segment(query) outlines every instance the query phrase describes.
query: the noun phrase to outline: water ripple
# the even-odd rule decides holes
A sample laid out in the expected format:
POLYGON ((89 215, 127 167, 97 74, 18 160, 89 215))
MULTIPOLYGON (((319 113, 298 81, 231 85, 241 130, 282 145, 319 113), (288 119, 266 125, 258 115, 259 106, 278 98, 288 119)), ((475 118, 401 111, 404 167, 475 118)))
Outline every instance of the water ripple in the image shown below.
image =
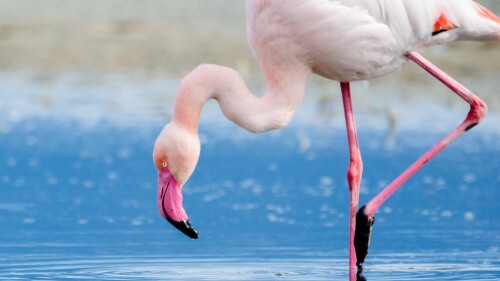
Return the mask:
MULTIPOLYGON (((128 257, 109 256, 90 258, 83 257, 69 258, 64 259, 59 256, 43 255, 45 256, 17 257, 0 257, 0 276, 6 280, 190 280, 347 280, 347 274, 346 260, 342 257, 320 258, 264 258, 253 257, 205 258, 128 257)), ((500 262, 497 256, 491 253, 470 252, 472 253, 448 254, 428 253, 386 254, 374 256, 367 265, 366 276, 371 280, 400 281, 409 280, 498 280, 500 272, 499 268, 500 262)))

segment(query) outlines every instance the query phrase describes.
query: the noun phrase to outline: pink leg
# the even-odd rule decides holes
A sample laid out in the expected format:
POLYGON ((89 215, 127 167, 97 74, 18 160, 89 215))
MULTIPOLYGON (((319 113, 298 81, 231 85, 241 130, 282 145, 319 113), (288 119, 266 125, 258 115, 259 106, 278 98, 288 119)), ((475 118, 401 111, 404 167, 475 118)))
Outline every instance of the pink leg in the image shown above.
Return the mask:
POLYGON ((363 167, 358 141, 351 99, 349 83, 343 83, 342 81, 341 86, 345 116, 350 158, 350 162, 347 174, 347 179, 350 191, 350 219, 349 252, 349 281, 356 281, 356 258, 354 244, 354 238, 356 222, 356 214, 358 209, 359 197, 359 191, 363 167))
POLYGON ((366 280, 361 274, 363 269, 362 266, 367 253, 370 239, 371 227, 374 222, 374 214, 383 203, 411 176, 452 142, 479 123, 484 117, 487 112, 487 107, 485 103, 467 89, 445 73, 432 64, 416 52, 410 52, 405 55, 448 87, 454 92, 468 103, 469 103, 471 108, 465 120, 455 129, 423 155, 417 160, 384 189, 378 194, 364 207, 359 210, 356 217, 357 223, 355 230, 355 249, 359 251, 358 259, 359 273, 358 280, 366 280))
POLYGON ((372 217, 381 205, 411 176, 452 142, 476 125, 482 120, 487 112, 487 107, 485 103, 467 89, 445 73, 432 64, 416 52, 409 52, 406 56, 412 60, 448 87, 465 101, 470 104, 471 108, 465 120, 454 130, 428 151, 417 160, 408 168, 384 189, 369 202, 366 206, 365 212, 368 217, 372 217))

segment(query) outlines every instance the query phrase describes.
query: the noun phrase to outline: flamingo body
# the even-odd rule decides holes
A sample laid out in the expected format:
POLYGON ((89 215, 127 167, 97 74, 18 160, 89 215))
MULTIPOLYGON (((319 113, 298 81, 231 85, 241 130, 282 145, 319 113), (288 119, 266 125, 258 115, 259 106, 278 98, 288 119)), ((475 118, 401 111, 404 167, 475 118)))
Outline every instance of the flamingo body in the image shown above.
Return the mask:
POLYGON ((430 46, 458 40, 500 41, 500 18, 471 0, 292 0, 247 0, 247 30, 249 44, 264 73, 267 84, 266 93, 258 98, 249 91, 240 75, 233 69, 216 65, 200 65, 182 80, 175 103, 172 119, 161 132, 155 144, 153 155, 155 165, 159 173, 158 188, 158 206, 162 215, 177 228, 192 238, 197 238, 198 234, 192 227, 182 206, 181 189, 195 169, 200 151, 198 124, 201 111, 206 101, 210 99, 217 100, 223 113, 227 118, 246 130, 257 133, 283 127, 289 122, 295 110, 302 101, 308 76, 313 73, 341 82, 350 155, 350 162, 347 175, 350 192, 350 280, 365 280, 361 274, 366 250, 362 251, 357 261, 354 255, 355 228, 364 229, 355 242, 367 250, 374 212, 389 197, 413 174, 451 142, 479 123, 487 112, 487 107, 479 98, 420 56, 418 52, 430 46), (367 204, 360 216, 364 224, 359 227, 356 218, 359 196, 359 187, 363 168, 358 144, 349 88, 349 81, 363 80, 385 75, 400 69, 409 61, 413 61, 437 78, 471 106, 471 110, 463 123, 421 157, 367 204), (353 272, 358 265, 358 273, 353 272))

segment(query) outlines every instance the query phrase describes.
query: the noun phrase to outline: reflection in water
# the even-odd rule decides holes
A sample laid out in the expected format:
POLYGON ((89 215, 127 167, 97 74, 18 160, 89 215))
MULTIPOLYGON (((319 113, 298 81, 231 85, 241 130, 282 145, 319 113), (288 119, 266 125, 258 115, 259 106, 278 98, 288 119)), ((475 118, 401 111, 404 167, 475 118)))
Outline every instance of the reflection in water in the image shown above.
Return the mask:
POLYGON ((388 105, 389 106, 386 106, 384 111, 387 122, 387 128, 384 145, 385 143, 385 149, 390 149, 394 148, 395 142, 395 136, 397 120, 393 109, 392 106, 388 105))
MULTIPOLYGON (((347 276, 345 259, 340 256, 325 258, 310 258, 298 257, 291 259, 283 257, 276 259, 248 257, 214 258, 168 258, 163 256, 151 257, 124 256, 73 257, 61 260, 58 256, 48 256, 21 258, 14 257, 3 270, 3 277, 13 278, 20 277, 25 280, 36 280, 43 276, 43 280, 189 280, 333 280, 345 280, 347 276)), ((498 268, 500 264, 493 253, 466 252, 453 254, 423 253, 379 255, 372 257, 375 265, 370 267, 366 273, 371 279, 384 281, 417 280, 421 281, 448 280, 498 280, 498 268)))

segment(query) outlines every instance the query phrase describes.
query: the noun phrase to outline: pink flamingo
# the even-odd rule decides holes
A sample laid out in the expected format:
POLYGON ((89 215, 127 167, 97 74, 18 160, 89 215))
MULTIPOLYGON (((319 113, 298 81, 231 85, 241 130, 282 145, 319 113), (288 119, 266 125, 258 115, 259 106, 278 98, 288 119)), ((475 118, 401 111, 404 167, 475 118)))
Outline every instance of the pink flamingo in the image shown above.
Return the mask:
POLYGON ((342 0, 338 1, 318 0, 291 0, 283 1, 261 0, 247 0, 247 27, 249 44, 263 71, 267 82, 267 93, 259 99, 251 94, 240 75, 233 69, 216 65, 200 65, 183 79, 177 95, 172 119, 161 132, 155 144, 153 159, 159 174, 158 205, 162 216, 188 236, 195 239, 199 235, 192 227, 182 206, 181 188, 194 171, 200 152, 200 141, 198 135, 198 123, 203 104, 210 99, 217 100, 223 113, 227 118, 248 131, 258 133, 283 127, 288 123, 303 97, 306 80, 311 72, 340 82, 344 106, 350 156, 350 161, 347 176, 350 194, 349 280, 365 280, 361 273, 367 251, 375 212, 408 178, 448 145, 482 120, 487 111, 486 104, 463 86, 421 56, 418 52, 429 46, 459 40, 500 41, 500 18, 471 0, 342 0), (359 190, 363 167, 358 143, 350 93, 349 82, 386 75, 402 68, 408 61, 413 61, 439 80, 469 104, 471 108, 464 122, 422 156, 362 208, 358 210, 359 190))

